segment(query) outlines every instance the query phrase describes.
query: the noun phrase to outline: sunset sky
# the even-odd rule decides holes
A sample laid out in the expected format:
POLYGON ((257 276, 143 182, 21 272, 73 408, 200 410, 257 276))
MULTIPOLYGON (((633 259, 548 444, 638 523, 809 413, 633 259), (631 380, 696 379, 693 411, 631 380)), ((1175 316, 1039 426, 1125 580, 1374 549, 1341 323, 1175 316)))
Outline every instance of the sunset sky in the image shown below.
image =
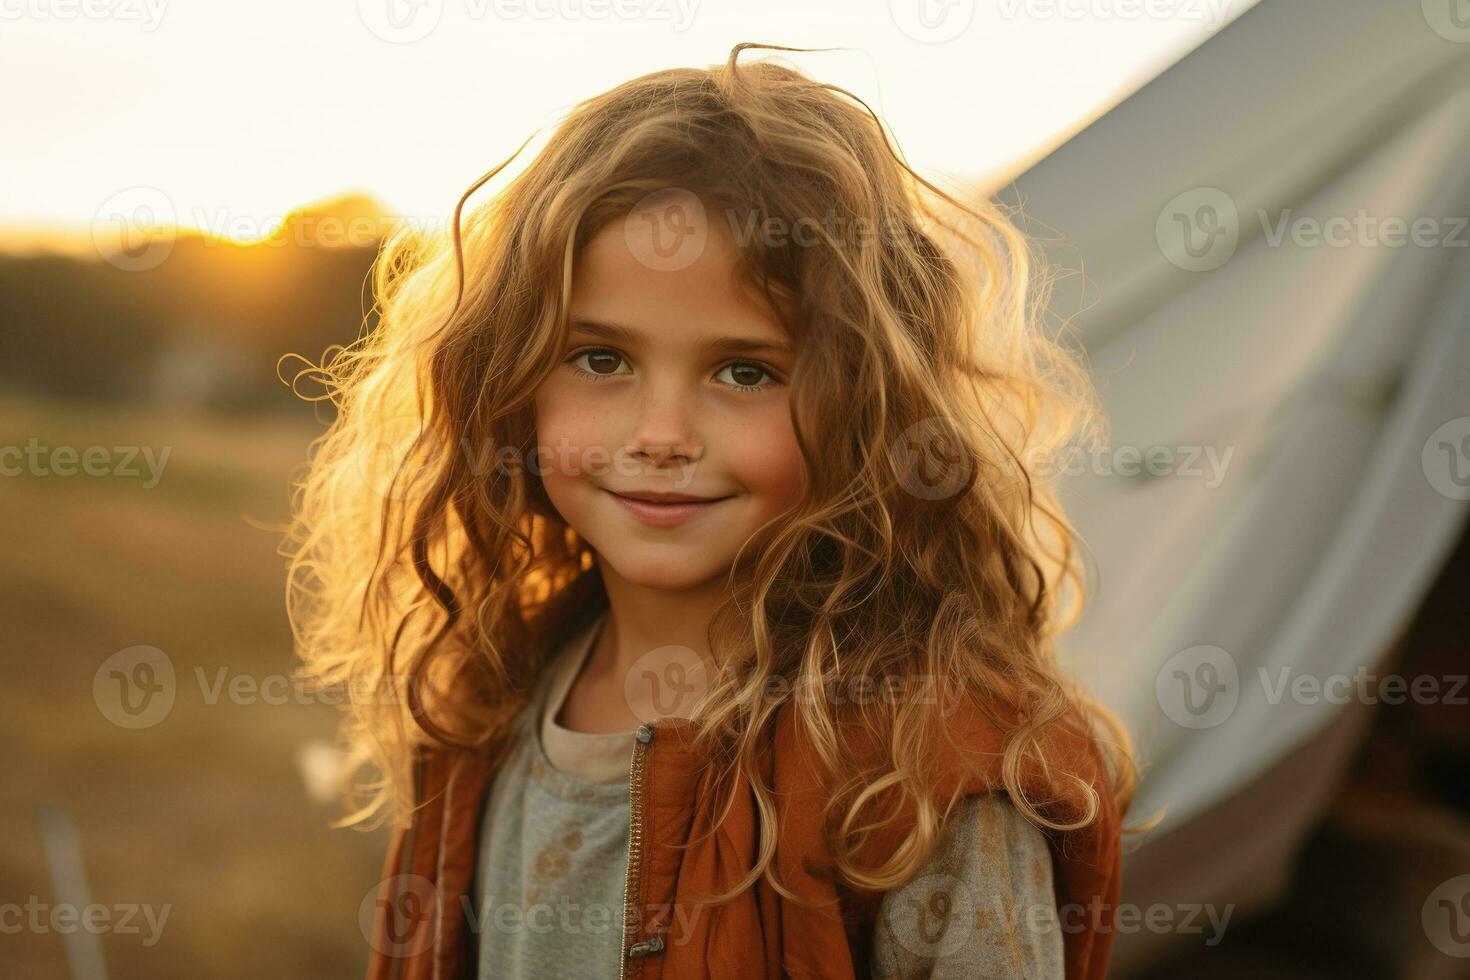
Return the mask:
POLYGON ((0 122, 7 144, 0 163, 0 228, 11 243, 50 229, 85 232, 109 201, 140 186, 162 194, 182 227, 213 228, 242 239, 265 235, 286 210, 345 193, 370 193, 398 215, 429 220, 448 214, 465 186, 510 153, 539 126, 545 134, 572 104, 630 77, 665 67, 720 62, 738 40, 853 50, 780 56, 863 97, 888 121, 911 165, 944 181, 1009 174, 1046 152, 1249 8, 1245 0, 869 0, 846 3, 778 0, 329 0, 325 2, 164 0, 0 0, 0 122))

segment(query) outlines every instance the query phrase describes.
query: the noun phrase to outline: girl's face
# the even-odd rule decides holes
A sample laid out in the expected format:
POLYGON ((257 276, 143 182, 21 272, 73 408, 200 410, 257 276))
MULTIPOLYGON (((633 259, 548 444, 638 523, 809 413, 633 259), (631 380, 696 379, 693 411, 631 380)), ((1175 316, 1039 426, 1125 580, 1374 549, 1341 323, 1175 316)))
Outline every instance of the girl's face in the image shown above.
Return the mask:
POLYGON ((698 241, 680 240, 688 224, 664 225, 670 210, 658 207, 609 224, 590 240, 574 265, 570 307, 571 333, 562 360, 535 395, 535 413, 543 483, 556 510, 596 551, 604 567, 633 584, 674 591, 691 589, 727 575, 738 548, 755 530, 793 504, 802 490, 803 468, 787 406, 795 353, 778 319, 735 278, 736 243, 721 222, 700 223, 698 241), (638 503, 629 497, 695 497, 688 503, 638 503))

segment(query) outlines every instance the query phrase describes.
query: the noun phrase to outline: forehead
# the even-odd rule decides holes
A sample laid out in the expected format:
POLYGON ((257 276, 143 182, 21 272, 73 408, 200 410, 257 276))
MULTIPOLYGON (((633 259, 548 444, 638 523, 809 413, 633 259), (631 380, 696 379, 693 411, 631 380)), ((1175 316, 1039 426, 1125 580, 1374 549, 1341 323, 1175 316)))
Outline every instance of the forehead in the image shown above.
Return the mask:
POLYGON ((770 306, 743 274, 738 261, 738 245, 722 220, 710 220, 696 248, 672 261, 664 261, 671 238, 667 229, 635 212, 629 220, 615 219, 590 238, 574 265, 570 309, 574 317, 630 324, 666 339, 688 336, 695 338, 733 332, 770 339, 786 339, 786 331, 770 306))

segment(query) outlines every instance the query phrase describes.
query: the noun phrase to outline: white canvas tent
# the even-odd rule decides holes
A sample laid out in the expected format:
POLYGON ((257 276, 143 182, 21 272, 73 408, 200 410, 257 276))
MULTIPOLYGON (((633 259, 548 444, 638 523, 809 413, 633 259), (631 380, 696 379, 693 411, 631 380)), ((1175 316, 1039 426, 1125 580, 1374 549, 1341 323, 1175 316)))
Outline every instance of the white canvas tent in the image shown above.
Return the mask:
MULTIPOLYGON (((1295 848, 1330 798, 1369 712, 1335 679, 1383 670, 1386 655, 1461 531, 1470 497, 1470 164, 1470 13, 1456 0, 1264 0, 998 194, 1024 209, 1028 230, 1053 242, 1051 261, 1077 271, 1058 285, 1052 305, 1084 342, 1111 420, 1111 455, 1079 457, 1062 484, 1063 499, 1097 560, 1101 587, 1083 621, 1063 642, 1068 663, 1129 723, 1146 771, 1132 820, 1167 806, 1166 822, 1126 855, 1125 905, 1235 904, 1236 922, 1279 892, 1295 848), (1175 471, 1160 456, 1137 477, 1104 473, 1155 446, 1175 448, 1175 471), (1305 675, 1328 688, 1294 696, 1279 683, 1305 675)), ((1127 977, 1200 936, 1143 929, 1116 937, 1113 976, 1127 977)))

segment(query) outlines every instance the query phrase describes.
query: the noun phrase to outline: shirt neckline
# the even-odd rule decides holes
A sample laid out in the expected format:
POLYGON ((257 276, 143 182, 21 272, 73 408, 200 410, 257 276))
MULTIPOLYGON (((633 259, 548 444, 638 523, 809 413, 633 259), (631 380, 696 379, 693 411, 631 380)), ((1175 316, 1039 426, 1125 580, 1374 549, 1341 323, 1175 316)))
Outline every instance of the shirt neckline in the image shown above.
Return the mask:
POLYGON ((621 795, 630 780, 628 772, 636 730, 618 733, 587 733, 565 728, 553 720, 600 635, 606 611, 556 655, 548 666, 549 675, 530 717, 530 738, 537 775, 549 789, 559 795, 586 799, 589 793, 599 797, 604 789, 609 797, 621 795), (568 757, 592 759, 591 769, 599 773, 610 769, 610 758, 619 758, 619 778, 600 779, 590 773, 558 766, 545 746, 548 738, 558 745, 557 754, 565 766, 568 757))
POLYGON ((605 610, 596 620, 585 629, 576 646, 574 654, 558 660, 551 684, 544 698, 541 712, 543 731, 547 728, 553 729, 559 736, 592 744, 594 740, 624 741, 633 737, 637 729, 631 729, 623 732, 603 733, 584 732, 567 728, 555 720, 572 686, 580 674, 602 634, 607 617, 605 610))

